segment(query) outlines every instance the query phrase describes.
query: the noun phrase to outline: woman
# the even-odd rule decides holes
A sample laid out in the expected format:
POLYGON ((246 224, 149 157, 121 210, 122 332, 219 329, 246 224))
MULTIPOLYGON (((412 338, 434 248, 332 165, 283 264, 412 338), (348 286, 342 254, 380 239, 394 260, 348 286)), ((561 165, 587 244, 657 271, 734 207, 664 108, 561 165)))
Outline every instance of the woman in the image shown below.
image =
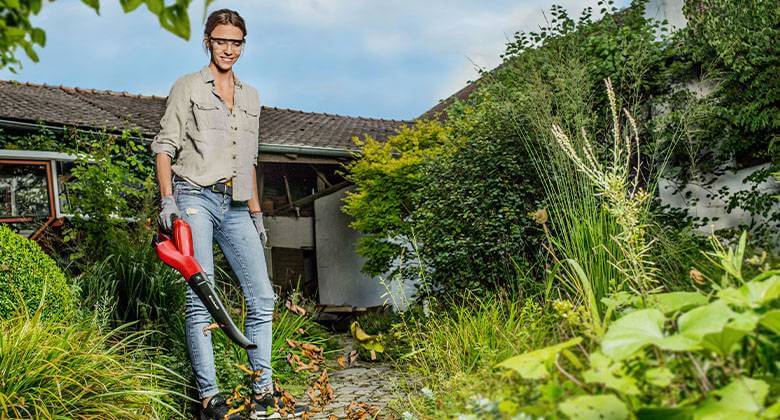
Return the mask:
MULTIPOLYGON (((259 98, 256 89, 238 79, 232 69, 242 52, 246 34, 245 22, 237 12, 225 8, 211 13, 206 22, 203 43, 210 56, 210 63, 199 71, 179 78, 172 87, 161 122, 161 130, 152 143, 161 197, 161 210, 158 221, 163 229, 170 230, 172 215, 183 217, 191 227, 196 258, 213 284, 214 274, 212 243, 216 240, 241 284, 247 307, 245 334, 258 348, 248 351, 251 369, 262 372, 253 384, 251 418, 268 418, 274 403, 271 366, 272 318, 274 306, 274 293, 269 280, 263 250, 267 239, 258 198, 255 167, 258 152, 259 98)), ((188 288, 186 300, 186 337, 195 380, 203 408, 201 418, 224 419, 229 409, 218 388, 209 326, 211 319, 205 307, 192 290, 188 288)))

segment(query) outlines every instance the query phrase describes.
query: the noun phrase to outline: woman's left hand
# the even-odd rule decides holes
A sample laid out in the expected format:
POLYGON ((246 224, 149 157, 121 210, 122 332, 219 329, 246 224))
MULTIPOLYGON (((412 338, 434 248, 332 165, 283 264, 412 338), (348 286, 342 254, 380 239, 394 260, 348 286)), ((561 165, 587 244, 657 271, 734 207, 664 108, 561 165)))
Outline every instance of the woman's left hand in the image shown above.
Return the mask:
POLYGON ((256 212, 250 214, 252 220, 259 236, 261 241, 262 246, 265 247, 267 243, 267 236, 265 228, 264 228, 262 212, 256 212))

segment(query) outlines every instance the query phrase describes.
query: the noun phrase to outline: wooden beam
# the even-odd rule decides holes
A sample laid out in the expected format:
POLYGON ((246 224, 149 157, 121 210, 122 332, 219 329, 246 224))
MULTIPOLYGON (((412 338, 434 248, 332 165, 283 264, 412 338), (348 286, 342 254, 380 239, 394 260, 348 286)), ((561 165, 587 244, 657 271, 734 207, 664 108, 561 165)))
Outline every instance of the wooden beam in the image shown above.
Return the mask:
POLYGON ((318 178, 319 179, 324 183, 326 188, 330 187, 333 185, 327 179, 324 174, 313 165, 310 164, 311 169, 315 172, 318 178))
POLYGON ((280 215, 282 212, 294 210, 295 208, 299 208, 312 203, 317 199, 323 196, 328 195, 335 192, 340 190, 352 184, 351 182, 347 181, 343 181, 323 190, 311 195, 307 196, 296 201, 291 205, 287 205, 274 210, 274 215, 280 215))

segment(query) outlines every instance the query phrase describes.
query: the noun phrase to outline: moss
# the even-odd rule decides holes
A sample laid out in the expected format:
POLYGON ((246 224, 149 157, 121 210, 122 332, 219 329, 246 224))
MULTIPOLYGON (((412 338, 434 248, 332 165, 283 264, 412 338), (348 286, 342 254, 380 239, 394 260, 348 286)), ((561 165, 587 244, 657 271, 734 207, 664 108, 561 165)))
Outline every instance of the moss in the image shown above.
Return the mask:
POLYGON ((42 319, 59 320, 68 318, 75 313, 75 304, 73 294, 64 274, 50 257, 44 253, 38 244, 12 231, 6 226, 0 225, 0 286, 0 319, 7 319, 22 309, 22 303, 31 314, 39 308, 43 297, 42 319))

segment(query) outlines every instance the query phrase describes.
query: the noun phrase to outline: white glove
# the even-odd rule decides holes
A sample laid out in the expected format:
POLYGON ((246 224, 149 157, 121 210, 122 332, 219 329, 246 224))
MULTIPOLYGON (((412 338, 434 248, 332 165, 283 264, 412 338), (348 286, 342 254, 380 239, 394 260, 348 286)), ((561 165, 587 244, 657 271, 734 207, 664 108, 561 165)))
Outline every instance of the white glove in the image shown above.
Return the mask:
POLYGON ((262 246, 265 247, 267 243, 267 234, 265 228, 264 228, 262 212, 256 212, 254 213, 250 213, 250 215, 261 241, 262 246))

